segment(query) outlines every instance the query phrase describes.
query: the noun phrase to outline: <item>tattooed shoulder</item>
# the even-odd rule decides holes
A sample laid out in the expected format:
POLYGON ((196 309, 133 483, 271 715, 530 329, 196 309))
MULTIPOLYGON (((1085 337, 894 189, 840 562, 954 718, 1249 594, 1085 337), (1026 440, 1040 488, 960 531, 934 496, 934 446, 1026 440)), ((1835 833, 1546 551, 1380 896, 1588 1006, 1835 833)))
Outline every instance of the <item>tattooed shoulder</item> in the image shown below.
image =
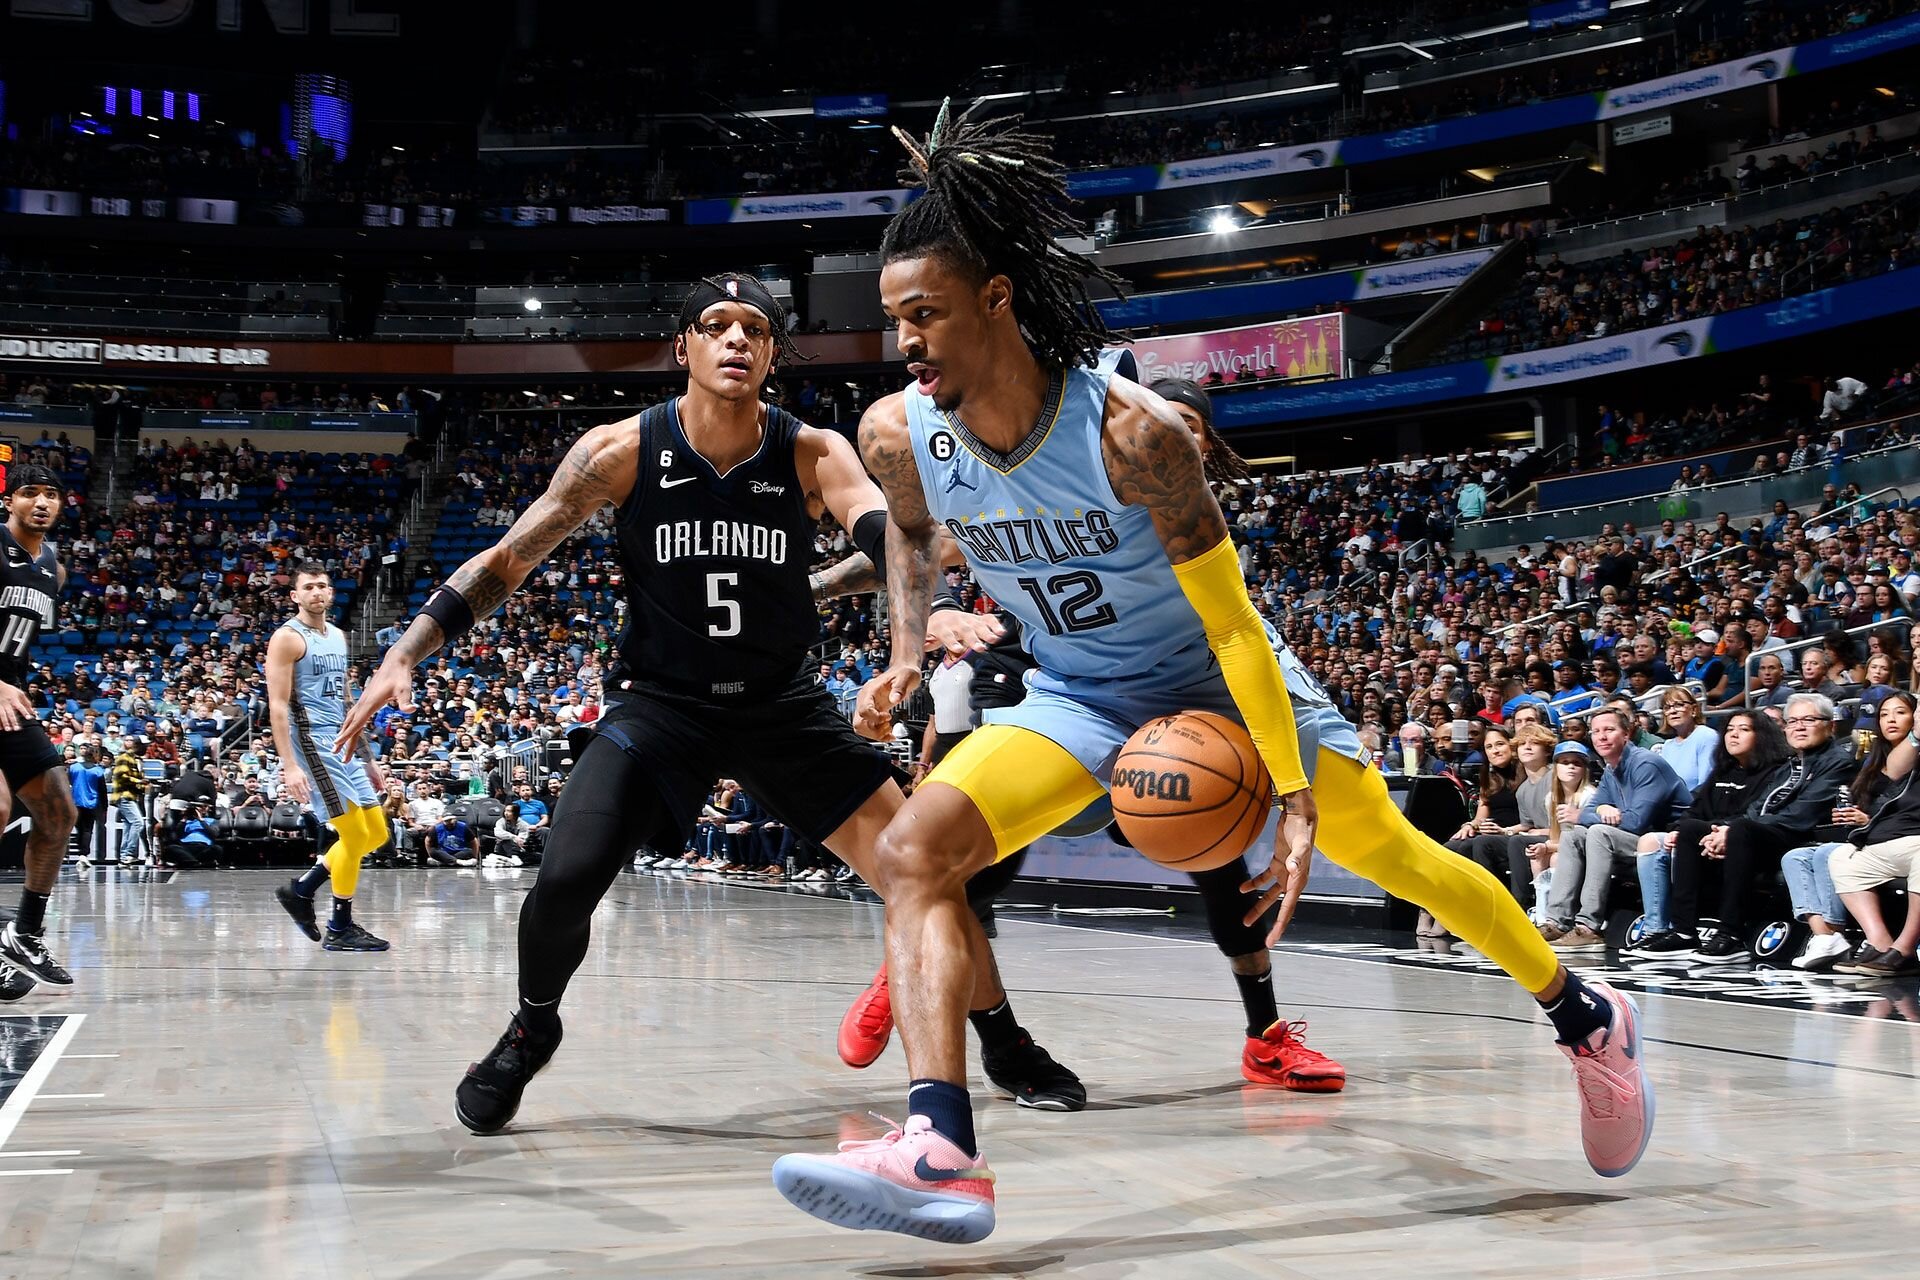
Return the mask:
POLYGON ((1227 525, 1207 481, 1197 443, 1185 424, 1157 397, 1125 379, 1115 378, 1110 384, 1102 435, 1102 452, 1115 493, 1125 505, 1146 507, 1173 564, 1185 563, 1211 549, 1227 536, 1227 525))
POLYGON ((863 463, 884 492, 892 520, 902 528, 916 528, 931 521, 913 452, 904 393, 895 393, 876 401, 863 415, 858 428, 859 447, 863 463))

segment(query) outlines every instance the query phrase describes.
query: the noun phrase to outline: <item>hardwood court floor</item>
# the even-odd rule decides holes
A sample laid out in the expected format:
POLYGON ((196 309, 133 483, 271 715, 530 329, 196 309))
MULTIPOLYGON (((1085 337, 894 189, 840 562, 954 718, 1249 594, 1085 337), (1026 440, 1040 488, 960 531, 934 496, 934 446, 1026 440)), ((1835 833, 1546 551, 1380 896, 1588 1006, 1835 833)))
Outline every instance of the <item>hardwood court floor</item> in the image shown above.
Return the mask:
POLYGON ((1644 997, 1660 1124, 1647 1160, 1625 1180, 1597 1179, 1580 1158, 1570 1074, 1528 1002, 1501 978, 1290 950, 1278 963, 1282 1002, 1351 1073, 1346 1094, 1313 1096, 1241 1088, 1239 1007, 1217 953, 1182 930, 1130 934, 1003 916, 998 947, 1023 1022, 1088 1081, 1094 1104, 1082 1115, 1042 1115, 983 1100, 981 1139, 1000 1175, 1000 1230, 982 1245, 957 1248, 830 1228, 790 1210, 769 1185, 775 1156, 879 1132, 867 1108, 900 1116, 905 1064, 897 1045, 866 1074, 842 1068, 832 1046, 839 1014, 876 965, 879 910, 869 905, 669 878, 623 877, 599 917, 593 947, 566 1007, 567 1042, 506 1136, 479 1140, 453 1122, 451 1087, 502 1028, 511 1003, 515 914, 531 874, 371 872, 362 884, 361 917, 397 944, 386 956, 329 955, 301 938, 275 907, 263 872, 62 884, 55 933, 79 985, 0 1008, 0 1268, 2 1277, 445 1277, 449 1280, 550 1276, 1207 1277, 1863 1276, 1910 1264, 1920 1212, 1915 1024, 1661 995, 1644 997))

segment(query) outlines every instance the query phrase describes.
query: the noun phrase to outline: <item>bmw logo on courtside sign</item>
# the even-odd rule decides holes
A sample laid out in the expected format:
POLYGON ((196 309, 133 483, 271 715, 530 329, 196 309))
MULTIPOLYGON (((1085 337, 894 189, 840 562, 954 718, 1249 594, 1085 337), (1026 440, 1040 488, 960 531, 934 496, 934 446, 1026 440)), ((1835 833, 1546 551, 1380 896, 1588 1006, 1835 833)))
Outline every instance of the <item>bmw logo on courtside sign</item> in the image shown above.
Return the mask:
POLYGON ((1755 956, 1762 958, 1772 956, 1786 943, 1791 931, 1790 922, 1776 921, 1766 925, 1757 936, 1754 946, 1755 956))

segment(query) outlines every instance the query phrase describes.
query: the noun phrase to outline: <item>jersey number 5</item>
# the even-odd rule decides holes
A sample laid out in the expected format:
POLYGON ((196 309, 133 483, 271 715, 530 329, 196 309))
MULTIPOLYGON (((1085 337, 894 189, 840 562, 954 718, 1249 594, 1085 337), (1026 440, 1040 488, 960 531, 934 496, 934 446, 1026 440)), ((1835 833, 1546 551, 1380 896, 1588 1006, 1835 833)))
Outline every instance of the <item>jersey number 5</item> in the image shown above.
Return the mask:
POLYGON ((707 574, 707 601, 709 608, 721 610, 724 621, 709 623, 709 636, 713 638, 723 638, 741 635, 742 614, 739 602, 722 594, 722 586, 737 588, 740 575, 736 572, 724 572, 707 574))

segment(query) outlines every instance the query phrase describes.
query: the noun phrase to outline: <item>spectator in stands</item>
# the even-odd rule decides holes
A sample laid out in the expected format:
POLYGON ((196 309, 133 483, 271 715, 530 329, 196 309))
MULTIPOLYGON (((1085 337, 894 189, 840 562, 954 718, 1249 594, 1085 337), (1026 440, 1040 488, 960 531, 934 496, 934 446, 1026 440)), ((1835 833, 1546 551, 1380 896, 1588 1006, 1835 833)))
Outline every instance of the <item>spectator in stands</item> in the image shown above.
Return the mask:
POLYGON ((1556 733, 1540 723, 1514 724, 1512 735, 1520 770, 1516 792, 1520 826, 1507 839, 1508 874, 1520 901, 1532 909, 1537 899, 1536 887, 1540 872, 1531 859, 1531 851, 1552 838, 1551 795, 1553 783, 1553 754, 1559 743, 1556 733))
POLYGON ((96 859, 105 860, 105 816, 108 792, 107 769, 100 762, 100 747, 90 743, 81 747, 77 760, 68 752, 68 778, 76 811, 75 838, 81 870, 85 873, 96 859))
POLYGON ((147 826, 144 804, 147 788, 143 766, 133 751, 133 744, 128 740, 114 759, 111 776, 110 792, 119 826, 118 862, 123 867, 135 866, 142 856, 142 836, 147 826))
MULTIPOLYGON (((1830 865, 1833 855, 1851 847, 1849 834, 1865 831, 1883 808, 1903 795, 1911 783, 1913 752, 1898 750, 1915 728, 1916 697, 1906 692, 1893 692, 1881 703, 1875 726, 1875 739, 1846 794, 1834 807, 1831 826, 1815 833, 1820 843, 1800 846, 1782 856, 1782 873, 1788 885, 1794 918, 1807 922, 1811 934, 1793 964, 1795 968, 1814 973, 1831 967, 1849 954, 1844 931, 1849 911, 1834 884, 1830 865)), ((1876 950, 1888 949, 1888 942, 1873 944, 1876 950)), ((1860 960, 1871 959, 1870 953, 1861 953, 1860 960)))
POLYGON ((1685 687, 1673 686, 1663 695, 1661 706, 1669 736, 1662 745, 1661 755, 1691 791, 1697 794, 1715 768, 1719 735, 1705 724, 1701 704, 1697 697, 1685 687))
POLYGON ((1645 933, 1629 953, 1652 958, 1691 953, 1698 940, 1675 932, 1667 911, 1671 895, 1673 854, 1683 829, 1705 831, 1743 816, 1791 752, 1784 729, 1767 716, 1756 712, 1741 711, 1730 716, 1725 733, 1716 744, 1708 776, 1694 789, 1691 803, 1671 829, 1644 833, 1636 849, 1636 863, 1642 893, 1645 933))
POLYGON ((1490 725, 1485 732, 1477 808, 1471 817, 1456 832, 1446 847, 1483 865, 1497 876, 1507 876, 1517 899, 1524 902, 1530 890, 1530 878, 1524 861, 1516 867, 1508 858, 1508 843, 1526 827, 1519 810, 1519 789, 1525 779, 1513 739, 1505 728, 1490 725))
POLYGON ((429 856, 442 865, 475 866, 473 838, 469 823, 451 813, 445 813, 434 826, 429 835, 429 856))
POLYGON ((1867 977, 1888 978, 1920 972, 1916 952, 1920 945, 1920 788, 1910 785, 1916 761, 1920 759, 1920 742, 1912 730, 1886 752, 1886 773, 1902 782, 1866 826, 1850 833, 1848 843, 1832 854, 1828 870, 1846 911, 1858 922, 1865 937, 1854 953, 1834 966, 1835 972, 1867 977), (1904 880, 1906 891, 1906 918, 1897 937, 1888 929, 1876 891, 1881 885, 1904 880))
POLYGON ((215 826, 212 803, 177 804, 170 806, 163 830, 161 849, 166 865, 185 870, 218 867, 221 850, 215 840, 215 826))
POLYGON ((1689 952, 1707 961, 1728 961, 1745 952, 1748 906, 1758 868, 1772 869, 1784 853, 1806 841, 1829 814, 1855 770, 1849 743, 1835 737, 1835 707, 1824 694, 1796 692, 1785 706, 1785 727, 1792 754, 1764 784, 1743 815, 1723 823, 1679 825, 1672 869, 1671 932, 1668 955, 1689 952), (1709 862, 1719 868, 1718 928, 1710 937, 1699 938, 1700 899, 1709 862))
POLYGON ((1828 651, 1823 646, 1813 645, 1802 651, 1800 658, 1800 686, 1797 692, 1817 694, 1831 701, 1836 701, 1845 696, 1841 688, 1829 676, 1834 662, 1828 651))
POLYGON ((491 833, 494 841, 491 852, 486 860, 489 865, 503 865, 520 866, 524 865, 528 839, 532 831, 531 825, 526 821, 518 804, 509 802, 503 809, 491 833))
POLYGON ((1616 859, 1625 862, 1635 855, 1640 835, 1666 829, 1679 809, 1690 802, 1691 795, 1672 768, 1653 753, 1631 744, 1632 722, 1628 714, 1610 705, 1589 717, 1589 735, 1605 769, 1594 795, 1578 809, 1566 804, 1557 813, 1563 830, 1553 862, 1555 872, 1543 934, 1557 951, 1604 949, 1611 877, 1616 859))
POLYGON ((1755 661, 1755 682, 1749 704, 1757 708, 1783 707, 1795 691, 1786 683, 1784 663, 1777 652, 1763 652, 1755 661))
POLYGON ((1401 727, 1396 737, 1397 749, 1390 762, 1390 772, 1406 775, 1440 775, 1447 772, 1447 765, 1430 746, 1431 736, 1427 726, 1417 722, 1411 721, 1401 727))
MULTIPOLYGON (((1820 421, 1834 421, 1851 412, 1855 404, 1868 390, 1867 384, 1848 376, 1827 379, 1820 415, 1820 421)), ((1804 434, 1796 441, 1797 445, 1805 443, 1804 434)), ((1794 466, 1810 465, 1809 463, 1795 462, 1794 466)))
MULTIPOLYGON (((1528 845, 1526 850, 1533 874, 1533 909, 1530 915, 1536 925, 1546 926, 1553 873, 1553 861, 1563 834, 1571 829, 1572 823, 1562 824, 1561 814, 1576 811, 1588 802, 1597 788, 1593 775, 1595 759, 1589 747, 1579 740, 1561 741, 1554 749, 1548 794, 1548 832, 1546 840, 1528 845)), ((1586 719, 1568 720, 1567 728, 1585 732, 1586 719)))

